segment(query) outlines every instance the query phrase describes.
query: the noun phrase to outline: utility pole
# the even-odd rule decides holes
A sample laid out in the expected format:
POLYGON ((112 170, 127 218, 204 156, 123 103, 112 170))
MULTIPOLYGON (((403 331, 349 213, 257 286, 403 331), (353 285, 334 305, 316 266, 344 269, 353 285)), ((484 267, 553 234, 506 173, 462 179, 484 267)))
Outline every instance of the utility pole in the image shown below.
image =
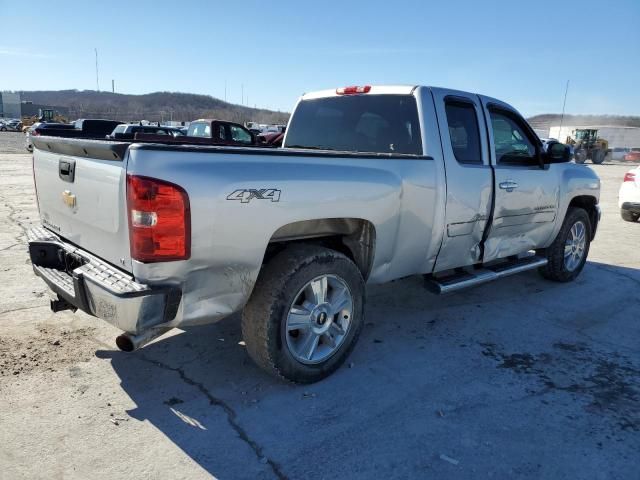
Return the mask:
MULTIPOLYGON (((561 135, 561 130, 562 128, 565 111, 566 102, 569 85, 569 80, 567 80, 564 98, 562 111, 560 125, 558 133, 558 137, 562 136, 561 135)), ((556 140, 561 141, 560 137, 556 140)))
POLYGON ((241 105, 244 105, 244 86, 245 85, 241 84, 241 105))
POLYGON ((112 93, 115 93, 115 86, 114 79, 112 79, 112 93))
POLYGON ((96 85, 98 93, 100 90, 99 83, 99 79, 98 60, 98 51, 96 47, 95 50, 95 59, 96 79, 96 85))

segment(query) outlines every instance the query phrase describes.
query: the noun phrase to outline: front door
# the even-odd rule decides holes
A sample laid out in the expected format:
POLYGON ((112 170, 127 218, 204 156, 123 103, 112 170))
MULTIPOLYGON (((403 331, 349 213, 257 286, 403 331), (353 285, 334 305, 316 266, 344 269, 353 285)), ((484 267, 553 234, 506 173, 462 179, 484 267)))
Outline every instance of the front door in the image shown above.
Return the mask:
POLYGON ((484 258, 485 262, 518 254, 540 246, 546 242, 552 233, 558 211, 560 182, 558 178, 559 169, 551 169, 548 164, 542 168, 540 163, 541 147, 540 141, 530 127, 519 114, 506 104, 486 97, 481 97, 488 125, 491 159, 495 174, 495 203, 492 223, 485 243, 484 258))

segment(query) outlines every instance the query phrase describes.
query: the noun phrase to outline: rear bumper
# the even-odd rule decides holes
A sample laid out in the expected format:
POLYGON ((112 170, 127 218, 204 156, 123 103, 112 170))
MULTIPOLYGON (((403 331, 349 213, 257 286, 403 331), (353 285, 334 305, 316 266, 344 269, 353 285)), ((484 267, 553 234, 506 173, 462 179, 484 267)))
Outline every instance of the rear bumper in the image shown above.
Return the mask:
POLYGON ((42 278, 51 290, 60 298, 84 312, 102 319, 128 333, 137 334, 155 326, 169 322, 175 318, 182 295, 180 289, 175 287, 151 287, 135 282, 133 277, 108 263, 64 241, 58 236, 42 227, 37 227, 29 230, 29 252, 35 274, 42 278))

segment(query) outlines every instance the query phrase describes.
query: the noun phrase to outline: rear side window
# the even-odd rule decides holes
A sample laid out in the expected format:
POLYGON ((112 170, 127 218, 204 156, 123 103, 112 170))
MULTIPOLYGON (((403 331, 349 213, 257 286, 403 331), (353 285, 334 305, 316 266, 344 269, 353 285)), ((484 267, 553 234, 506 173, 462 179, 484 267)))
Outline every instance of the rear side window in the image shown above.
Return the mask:
POLYGON ((474 105, 470 103, 457 101, 447 101, 445 105, 449 134, 451 142, 451 146, 456 159, 459 163, 468 164, 482 164, 482 160, 479 129, 476 112, 474 105))
POLYGON ((250 144, 252 143, 252 138, 250 134, 242 128, 234 125, 230 125, 231 136, 234 141, 239 143, 250 144))
POLYGON ((217 130, 217 135, 219 140, 226 140, 227 137, 225 125, 218 125, 217 130))
POLYGON ((286 147, 391 154, 422 154, 421 136, 416 101, 412 95, 356 95, 332 97, 300 101, 288 127, 286 147))

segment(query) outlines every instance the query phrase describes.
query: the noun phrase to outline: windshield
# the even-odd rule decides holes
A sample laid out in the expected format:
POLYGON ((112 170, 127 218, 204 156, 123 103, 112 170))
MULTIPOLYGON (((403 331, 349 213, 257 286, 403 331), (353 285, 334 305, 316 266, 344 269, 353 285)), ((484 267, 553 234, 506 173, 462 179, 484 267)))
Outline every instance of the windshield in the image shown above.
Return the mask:
POLYGON ((416 99, 410 95, 355 95, 306 100, 301 101, 295 111, 288 128, 286 147, 375 153, 421 155, 422 150, 416 99))

